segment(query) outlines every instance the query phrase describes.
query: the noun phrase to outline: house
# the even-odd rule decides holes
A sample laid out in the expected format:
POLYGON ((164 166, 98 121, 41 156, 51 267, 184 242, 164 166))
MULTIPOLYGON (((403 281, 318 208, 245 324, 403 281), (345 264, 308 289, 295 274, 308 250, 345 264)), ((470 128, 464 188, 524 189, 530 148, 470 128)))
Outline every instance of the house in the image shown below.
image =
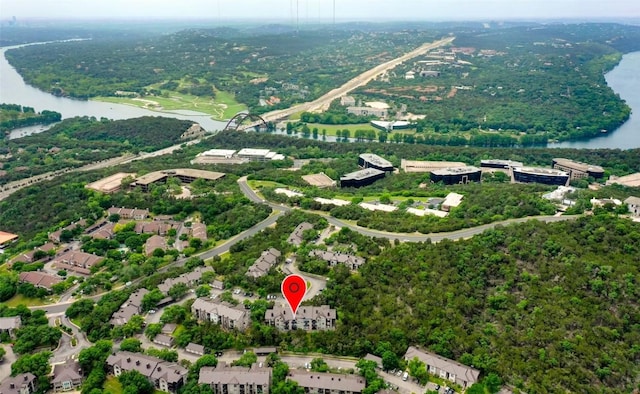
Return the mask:
POLYGON ((441 209, 446 212, 450 212, 451 209, 457 207, 461 204, 464 197, 463 195, 456 193, 449 193, 445 198, 441 205, 441 209))
POLYGON ((135 209, 127 208, 123 208, 112 207, 107 210, 109 216, 115 214, 119 215, 121 219, 143 220, 149 217, 149 209, 141 209, 133 208, 135 209))
POLYGON ((10 377, 4 380, 0 385, 0 393, 5 394, 30 394, 36 392, 37 383, 37 379, 35 375, 31 373, 24 373, 18 375, 14 377, 10 377))
POLYGON ((56 244, 61 243, 61 236, 64 231, 72 231, 79 227, 81 228, 85 227, 87 223, 85 219, 81 219, 76 222, 71 223, 71 224, 48 235, 48 239, 56 244))
POLYGON ((163 346, 167 347, 171 347, 173 346, 174 338, 168 335, 162 334, 157 334, 153 340, 153 343, 163 346))
POLYGON ((156 249, 160 249, 166 251, 168 248, 167 242, 165 238, 159 235, 152 235, 145 243, 145 254, 150 257, 156 249))
POLYGON ((338 264, 342 264, 347 266, 351 270, 356 270, 365 263, 365 259, 361 257, 352 254, 339 252, 327 251, 317 249, 312 251, 308 254, 313 257, 316 257, 327 262, 330 266, 334 266, 338 264))
POLYGON ((465 388, 469 387, 479 380, 480 371, 476 369, 430 352, 424 351, 412 346, 410 346, 405 354, 404 358, 407 362, 417 358, 425 364, 427 372, 434 376, 438 376, 443 379, 446 379, 465 388))
POLYGON ((70 391, 76 389, 82 385, 83 379, 82 373, 80 365, 76 360, 68 359, 67 361, 61 364, 57 364, 53 366, 52 378, 51 382, 53 386, 53 392, 59 392, 70 391))
POLYGON ((300 246, 302 244, 303 240, 303 234, 305 230, 308 230, 313 229, 313 225, 311 223, 305 222, 301 222, 295 229, 288 238, 287 242, 296 246, 300 246))
POLYGON ((203 321, 209 321, 219 325, 223 328, 228 329, 237 329, 242 331, 249 327, 250 323, 250 317, 248 311, 242 306, 235 306, 217 299, 213 300, 206 298, 197 298, 192 305, 191 310, 198 320, 203 321))
MULTIPOLYGON (((55 250, 55 245, 50 242, 38 247, 37 247, 32 250, 28 252, 22 253, 16 256, 9 261, 9 267, 10 267, 17 262, 32 263, 36 261, 36 257, 36 252, 40 251, 41 252, 47 253, 52 250, 55 250)), ((37 261, 48 261, 52 258, 47 254, 46 256, 39 259, 37 261)))
POLYGON ((191 226, 191 237, 199 239, 204 242, 208 239, 206 226, 204 223, 194 222, 191 226))
POLYGON ((159 390, 174 393, 185 383, 188 370, 178 364, 166 362, 161 359, 143 354, 124 351, 120 351, 110 355, 106 361, 108 367, 111 373, 117 377, 123 372, 135 370, 144 376, 159 390))
POLYGON ((14 338, 15 331, 21 327, 21 319, 19 315, 14 317, 0 317, 0 333, 6 332, 10 338, 14 338))
POLYGON ((55 268, 70 271, 83 275, 90 275, 92 267, 103 261, 103 257, 79 251, 68 251, 54 258, 51 265, 55 268))
POLYGON ((246 275, 253 278, 258 278, 266 275, 271 268, 277 264, 278 259, 281 255, 281 252, 274 248, 270 248, 269 250, 263 251, 261 255, 248 270, 246 275))
POLYGON ((284 331, 300 329, 308 331, 325 330, 331 330, 335 328, 336 320, 336 310, 331 308, 327 305, 323 305, 318 307, 314 306, 300 306, 294 318, 291 309, 287 306, 281 305, 275 305, 273 309, 268 309, 265 313, 265 323, 284 331))
POLYGON ((300 387, 302 387, 305 393, 316 394, 357 394, 362 392, 366 386, 366 382, 364 377, 357 375, 349 375, 313 372, 296 370, 291 370, 286 379, 297 382, 300 387))
POLYGON ((162 327, 161 332, 162 334, 171 335, 177 328, 177 324, 171 323, 167 323, 162 327))
POLYGON ((220 290, 224 290, 224 286, 225 287, 223 282, 219 280, 214 280, 211 285, 212 288, 215 289, 220 290))
POLYGON ((186 352, 202 356, 206 353, 205 348, 204 346, 190 342, 185 348, 186 352))
POLYGON ((624 203, 628 205, 629 212, 630 212, 632 216, 639 217, 640 217, 640 198, 632 196, 624 200, 624 203))
POLYGON ((239 366, 230 366, 225 363, 221 363, 216 367, 202 367, 200 370, 198 383, 202 385, 206 385, 210 386, 214 394, 268 394, 271 385, 272 369, 261 364, 253 364, 250 368, 239 366))
POLYGON ((340 98, 340 102, 342 106, 354 106, 356 105, 356 101, 354 97, 352 96, 343 96, 340 98))
POLYGON ((194 286, 199 283, 204 272, 214 272, 213 268, 209 266, 210 267, 197 267, 191 272, 183 274, 176 278, 169 278, 159 285, 158 284, 158 289, 164 294, 168 294, 168 292, 174 284, 182 283, 190 287, 194 286))
POLYGON ((19 281, 23 283, 30 283, 35 286, 49 290, 51 290, 53 285, 62 282, 62 279, 52 275, 41 272, 35 271, 29 272, 21 272, 19 276, 19 281))
POLYGON ((142 312, 142 300, 145 295, 149 293, 149 290, 142 288, 136 291, 130 295, 128 299, 123 303, 118 311, 113 314, 110 320, 110 323, 115 326, 120 326, 126 324, 133 316, 138 315, 142 312))

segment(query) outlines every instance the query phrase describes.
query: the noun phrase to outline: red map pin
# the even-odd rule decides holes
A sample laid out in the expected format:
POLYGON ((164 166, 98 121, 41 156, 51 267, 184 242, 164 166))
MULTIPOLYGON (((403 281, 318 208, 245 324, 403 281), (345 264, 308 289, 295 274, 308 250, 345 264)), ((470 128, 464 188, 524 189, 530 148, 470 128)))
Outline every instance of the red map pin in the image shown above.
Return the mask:
POLYGON ((286 277, 283 281, 281 285, 281 291, 283 295, 289 304, 290 305, 294 319, 298 308, 300 304, 303 299, 306 292, 306 282, 304 278, 299 275, 293 274, 286 277))

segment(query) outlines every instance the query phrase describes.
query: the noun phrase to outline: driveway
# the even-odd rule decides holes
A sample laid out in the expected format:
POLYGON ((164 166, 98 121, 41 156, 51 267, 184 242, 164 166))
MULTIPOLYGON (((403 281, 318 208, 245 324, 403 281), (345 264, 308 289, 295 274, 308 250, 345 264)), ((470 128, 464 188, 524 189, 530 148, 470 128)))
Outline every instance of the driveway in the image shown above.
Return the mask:
POLYGON ((0 346, 4 348, 6 352, 5 356, 3 358, 0 362, 0 382, 7 378, 11 375, 11 365, 16 361, 17 357, 13 352, 13 348, 7 344, 0 344, 0 346))

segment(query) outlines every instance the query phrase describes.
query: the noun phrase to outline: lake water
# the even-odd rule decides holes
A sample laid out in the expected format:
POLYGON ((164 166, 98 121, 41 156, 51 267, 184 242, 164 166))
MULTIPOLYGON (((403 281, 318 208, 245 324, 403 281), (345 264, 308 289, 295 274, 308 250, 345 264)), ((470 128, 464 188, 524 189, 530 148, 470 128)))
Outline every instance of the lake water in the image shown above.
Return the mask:
MULTIPOLYGON (((84 101, 61 97, 57 97, 26 84, 22 78, 5 58, 5 51, 19 46, 0 48, 0 103, 9 103, 32 107, 39 112, 43 110, 51 110, 61 113, 63 118, 68 118, 78 116, 93 116, 97 118, 105 117, 111 119, 126 119, 144 116, 163 116, 191 120, 198 123, 208 131, 221 130, 225 127, 226 123, 211 119, 209 115, 191 111, 163 112, 153 111, 128 105, 108 103, 95 101, 84 101)), ((9 138, 18 138, 36 132, 44 131, 48 127, 38 126, 32 126, 11 131, 9 138)))
MULTIPOLYGON (((84 101, 61 97, 57 97, 27 85, 22 78, 8 62, 5 57, 5 51, 20 46, 10 47, 0 48, 0 103, 9 103, 32 107, 37 111, 50 110, 60 112, 64 118, 79 116, 93 116, 97 118, 124 119, 146 116, 164 116, 190 120, 199 123, 208 131, 223 130, 225 122, 215 121, 208 115, 190 111, 158 112, 127 105, 107 103, 94 101, 84 101)), ((640 52, 634 52, 624 55, 619 65, 606 75, 607 82, 629 105, 633 110, 630 119, 616 131, 589 140, 549 144, 549 147, 582 148, 616 148, 623 149, 640 148, 640 88, 640 52)), ((9 138, 17 138, 46 130, 47 126, 32 126, 12 131, 9 138)), ((327 140, 333 140, 327 136, 327 140)))

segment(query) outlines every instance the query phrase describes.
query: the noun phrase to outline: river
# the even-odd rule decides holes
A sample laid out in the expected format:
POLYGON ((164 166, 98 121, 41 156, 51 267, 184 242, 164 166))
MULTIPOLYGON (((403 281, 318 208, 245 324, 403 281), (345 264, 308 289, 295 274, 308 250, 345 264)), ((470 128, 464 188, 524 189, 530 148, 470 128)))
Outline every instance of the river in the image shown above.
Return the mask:
MULTIPOLYGON (((0 103, 19 104, 25 106, 33 107, 36 111, 51 110, 61 113, 63 118, 69 118, 77 116, 93 116, 97 118, 126 119, 144 116, 163 116, 191 120, 198 123, 208 131, 222 130, 227 123, 213 120, 208 114, 203 114, 192 111, 159 112, 128 105, 108 103, 95 101, 85 101, 55 96, 28 85, 14 68, 10 65, 5 56, 6 51, 20 46, 0 48, 0 103)), ((14 130, 9 134, 9 139, 16 138, 46 130, 46 126, 39 125, 14 130)))
MULTIPOLYGON (((132 106, 94 101, 84 101, 54 96, 26 84, 22 78, 5 58, 5 51, 19 46, 0 48, 0 103, 8 103, 34 107, 36 111, 49 110, 60 112, 64 118, 79 116, 93 116, 97 118, 124 119, 146 116, 164 116, 190 120, 201 124, 206 130, 213 131, 223 129, 226 123, 212 120, 210 115, 189 111, 158 112, 132 106)), ((625 54, 618 66, 605 75, 609 86, 623 98, 632 109, 640 110, 640 52, 625 54)), ((640 113, 632 112, 629 120, 615 131, 589 140, 566 142, 549 144, 549 147, 578 148, 616 148, 623 149, 640 148, 640 113)), ((9 138, 17 138, 46 130, 47 126, 33 126, 15 130, 10 133, 9 138)))
POLYGON ((632 109, 631 117, 623 125, 613 132, 592 139, 580 141, 570 141, 553 144, 549 144, 549 147, 576 148, 589 148, 593 149, 602 148, 608 148, 631 149, 640 147, 640 52, 633 52, 624 55, 620 63, 612 70, 605 75, 607 83, 632 109))

